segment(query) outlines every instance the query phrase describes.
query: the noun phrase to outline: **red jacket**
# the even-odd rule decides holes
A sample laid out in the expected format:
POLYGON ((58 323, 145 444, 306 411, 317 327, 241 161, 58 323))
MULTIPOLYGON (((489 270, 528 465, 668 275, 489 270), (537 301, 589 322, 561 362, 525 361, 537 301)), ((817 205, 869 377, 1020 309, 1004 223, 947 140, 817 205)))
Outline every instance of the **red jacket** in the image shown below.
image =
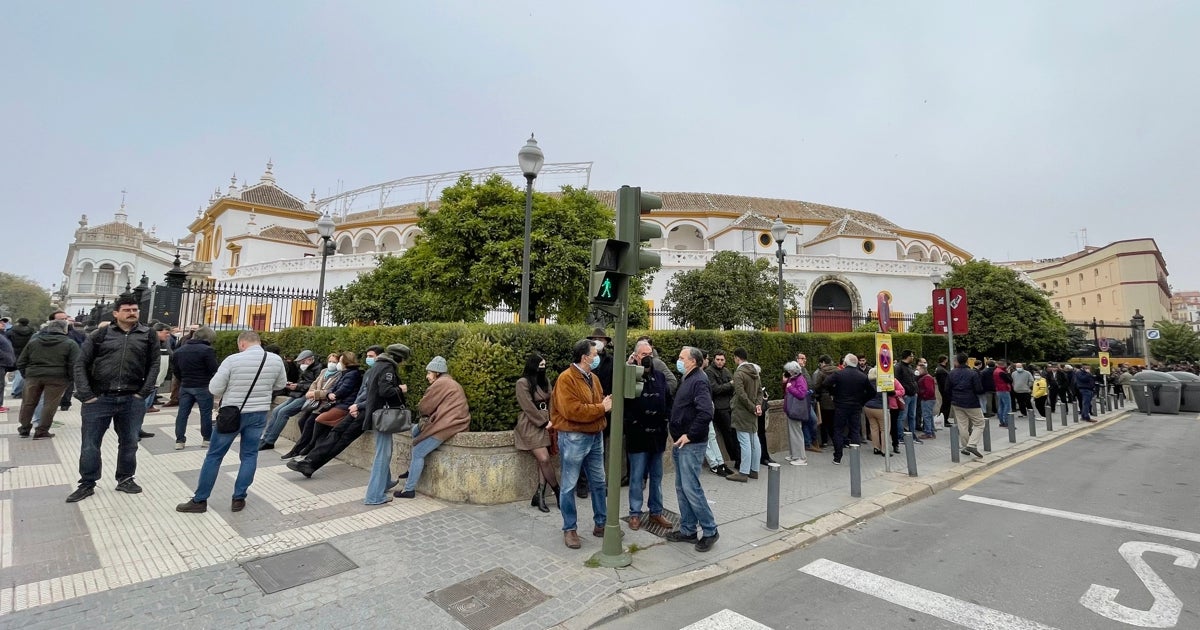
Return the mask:
POLYGON ((927 373, 918 379, 918 399, 923 401, 936 399, 936 382, 933 376, 927 373))

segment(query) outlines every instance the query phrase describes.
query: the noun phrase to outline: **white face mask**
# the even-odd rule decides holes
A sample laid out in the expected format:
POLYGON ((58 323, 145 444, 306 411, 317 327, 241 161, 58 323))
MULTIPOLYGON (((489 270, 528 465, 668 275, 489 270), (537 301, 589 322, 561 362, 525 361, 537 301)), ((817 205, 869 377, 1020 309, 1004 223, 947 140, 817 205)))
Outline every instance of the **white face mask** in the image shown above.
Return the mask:
POLYGON ((305 371, 308 369, 309 365, 308 363, 303 363, 299 364, 299 366, 300 371, 305 371))
POLYGON ((345 364, 339 361, 336 365, 336 369, 339 371, 343 371, 346 369, 345 364))
POLYGON ((332 362, 332 361, 327 363, 327 370, 331 371, 335 371, 337 370, 339 365, 337 362, 332 362))

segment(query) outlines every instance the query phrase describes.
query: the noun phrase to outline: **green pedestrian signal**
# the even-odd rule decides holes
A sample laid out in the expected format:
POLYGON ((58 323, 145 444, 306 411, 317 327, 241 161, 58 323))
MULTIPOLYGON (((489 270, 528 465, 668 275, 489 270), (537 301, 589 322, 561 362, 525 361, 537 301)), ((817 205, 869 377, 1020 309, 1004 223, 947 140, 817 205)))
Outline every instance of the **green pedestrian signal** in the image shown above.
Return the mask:
POLYGON ((598 295, 598 299, 614 299, 612 291, 612 279, 606 276, 602 281, 600 294, 598 295))

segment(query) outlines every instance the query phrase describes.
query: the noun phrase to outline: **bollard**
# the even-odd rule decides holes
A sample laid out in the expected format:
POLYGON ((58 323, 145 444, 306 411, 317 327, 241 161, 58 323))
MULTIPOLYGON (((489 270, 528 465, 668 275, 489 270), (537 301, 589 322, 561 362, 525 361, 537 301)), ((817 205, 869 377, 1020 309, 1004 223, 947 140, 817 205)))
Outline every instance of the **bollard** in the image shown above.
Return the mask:
POLYGON ((1071 403, 1072 423, 1079 423, 1079 404, 1077 400, 1071 403))
POLYGON ((905 432, 903 433, 906 452, 906 456, 909 476, 914 477, 918 476, 916 455, 915 451, 914 436, 912 432, 905 432))
POLYGON ((775 530, 779 529, 780 482, 781 465, 776 463, 767 464, 768 471, 767 508, 766 525, 768 529, 775 530))
POLYGON ((1061 427, 1068 427, 1067 414, 1067 408, 1064 402, 1060 407, 1061 427))
POLYGON ((861 497, 861 463, 859 445, 855 444, 851 444, 849 454, 851 496, 857 498, 861 497))
POLYGON ((1014 416, 1010 421, 1007 426, 1008 432, 1008 438, 1010 443, 1016 443, 1017 439, 1016 435, 1015 418, 1014 416))
POLYGON ((990 423, 990 418, 985 417, 983 431, 983 450, 991 452, 992 448, 991 446, 990 423))
POLYGON ((960 434, 957 422, 949 427, 950 435, 950 452, 952 462, 956 463, 960 462, 960 434))
MULTIPOLYGON (((1045 417, 1046 423, 1046 429, 1048 433, 1054 430, 1053 421, 1052 416, 1048 415, 1045 417)), ((1036 414, 1031 410, 1030 412, 1033 417, 1036 418, 1036 414)))
POLYGON ((1036 416, 1031 415, 1027 418, 1029 430, 1029 437, 1036 437, 1036 416))

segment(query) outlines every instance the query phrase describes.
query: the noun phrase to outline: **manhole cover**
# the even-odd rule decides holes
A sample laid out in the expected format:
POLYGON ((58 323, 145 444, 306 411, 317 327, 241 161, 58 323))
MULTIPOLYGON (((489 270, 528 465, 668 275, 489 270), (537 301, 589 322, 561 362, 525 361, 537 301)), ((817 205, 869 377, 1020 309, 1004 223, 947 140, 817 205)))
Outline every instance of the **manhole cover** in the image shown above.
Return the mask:
POLYGON ((327 542, 245 562, 241 565, 266 594, 271 594, 357 568, 358 566, 327 542))
POLYGON ((524 613, 547 600, 549 596, 504 569, 496 568, 462 582, 428 593, 426 598, 438 605, 470 630, 489 630, 524 613))
MULTIPOLYGON (((680 516, 676 513, 664 508, 662 515, 673 525, 669 528, 665 528, 657 525, 650 521, 648 512, 643 512, 641 516, 641 531, 645 531, 660 537, 665 537, 667 533, 679 527, 680 516)), ((628 523, 629 517, 623 517, 619 519, 628 523)))

